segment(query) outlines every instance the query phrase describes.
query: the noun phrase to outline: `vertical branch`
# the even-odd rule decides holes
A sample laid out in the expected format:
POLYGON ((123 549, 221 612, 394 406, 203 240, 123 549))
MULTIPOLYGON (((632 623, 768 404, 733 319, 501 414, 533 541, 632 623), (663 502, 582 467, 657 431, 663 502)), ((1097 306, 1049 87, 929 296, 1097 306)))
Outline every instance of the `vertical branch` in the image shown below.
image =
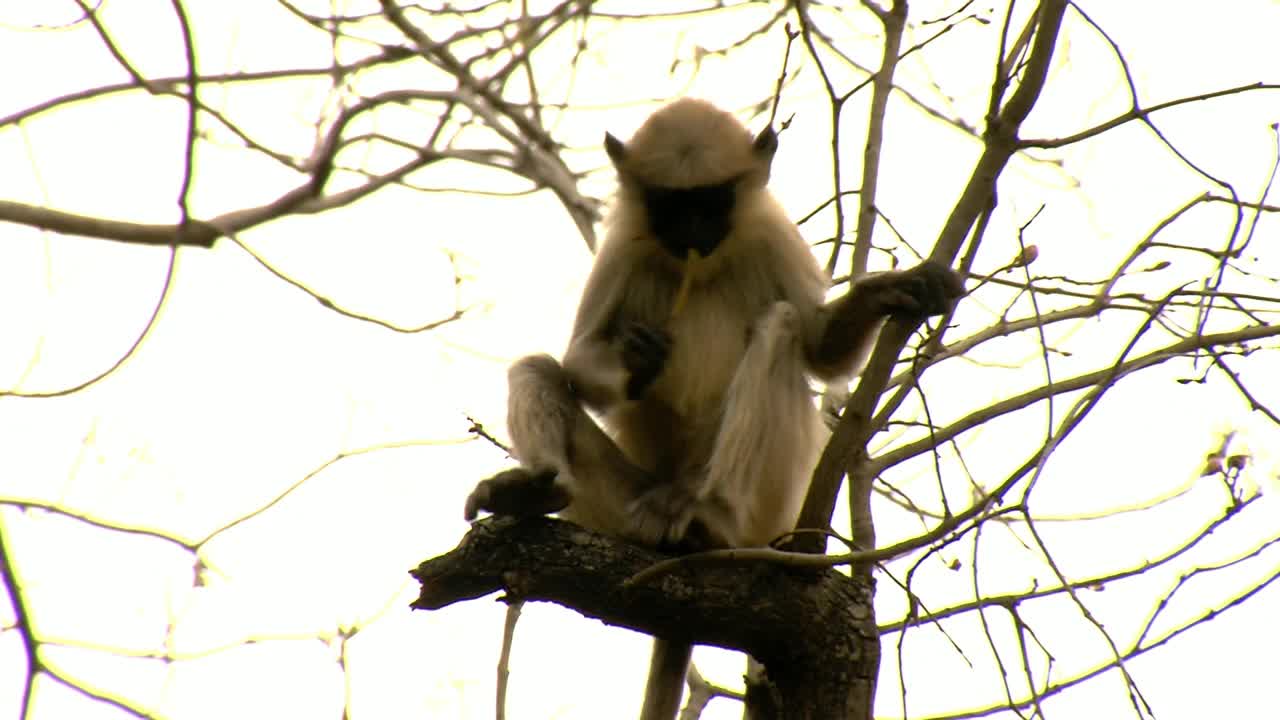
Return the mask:
POLYGON ((506 704, 510 672, 510 658, 513 645, 515 630, 524 605, 524 601, 512 599, 507 604, 505 617, 501 652, 498 660, 495 695, 495 720, 506 720, 506 704))
POLYGON ((1016 148, 1018 130, 1040 96, 1053 53, 1066 5, 1065 0, 1044 0, 1038 11, 1036 35, 1021 83, 1001 111, 990 118, 984 136, 984 151, 977 162, 965 189, 946 222, 930 257, 937 261, 949 264, 954 260, 976 218, 989 203, 994 204, 996 180, 1016 148))
POLYGON ((830 106, 832 199, 835 225, 833 233, 832 249, 826 265, 826 272, 829 278, 834 275, 843 241, 845 220, 843 208, 843 199, 840 142, 840 115, 845 101, 850 95, 837 96, 833 81, 822 60, 813 39, 814 34, 806 3, 796 3, 795 8, 801 37, 820 76, 830 106))
POLYGON ((862 181, 859 198, 859 210, 856 229, 856 239, 853 252, 851 275, 856 276, 866 272, 870 253, 873 230, 876 218, 876 200, 887 103, 893 88, 893 80, 898 60, 908 9, 907 0, 895 0, 888 11, 877 9, 873 10, 884 26, 885 34, 881 66, 874 76, 866 142, 863 158, 862 181))
POLYGON ((38 653, 38 645, 13 561, 13 556, 7 540, 5 524, 0 521, 0 581, 9 597, 10 606, 13 613, 26 663, 26 673, 17 716, 19 720, 25 720, 29 717, 30 704, 36 678, 41 669, 38 653))
POLYGON ((178 197, 180 220, 174 242, 175 248, 187 231, 190 224, 190 196, 194 171, 194 158, 197 133, 198 98, 197 91, 198 74, 197 70, 194 45, 189 21, 180 0, 171 0, 180 27, 186 66, 187 122, 185 132, 183 176, 178 197))

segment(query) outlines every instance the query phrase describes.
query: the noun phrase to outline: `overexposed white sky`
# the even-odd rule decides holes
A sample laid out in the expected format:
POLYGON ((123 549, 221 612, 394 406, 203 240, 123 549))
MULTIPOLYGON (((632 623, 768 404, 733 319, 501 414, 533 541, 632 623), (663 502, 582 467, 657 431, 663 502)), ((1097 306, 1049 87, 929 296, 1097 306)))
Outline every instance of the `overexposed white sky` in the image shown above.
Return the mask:
MULTIPOLYGON (((390 188, 340 211, 273 222, 238 238, 289 276, 353 311, 412 327, 469 307, 464 321, 410 336, 338 315, 267 272, 234 242, 181 252, 159 321, 137 353, 108 380, 66 398, 0 398, 0 500, 39 500, 120 525, 152 527, 194 541, 258 508, 317 470, 295 493, 208 543, 199 583, 191 556, 155 539, 114 533, 43 512, 0 511, 37 634, 50 641, 41 656, 66 674, 170 718, 339 717, 346 696, 356 718, 490 718, 503 605, 486 599, 428 614, 406 610, 415 589, 405 570, 452 547, 466 530, 460 507, 473 482, 510 462, 496 448, 468 437, 469 416, 502 435, 506 364, 525 353, 562 349, 591 254, 549 192, 511 198, 390 188), (172 663, 131 656, 168 652, 172 663)), ((1074 576, 1155 556, 1217 512, 1222 490, 1195 476, 1220 433, 1235 429, 1254 457, 1249 480, 1270 490, 1280 435, 1222 383, 1176 385, 1198 371, 1183 362, 1121 385, 1053 457, 1033 497, 1038 514, 1075 517, 1192 489, 1158 511, 1081 524, 1047 523, 1041 527, 1063 570, 1074 576)), ((143 328, 165 281, 167 251, 49 233, 0 224, 0 390, 48 391, 80 382, 111 365, 143 328)), ((1040 248, 1037 273, 1100 278, 1160 220, 1207 186, 1136 123, 1084 144, 1013 161, 1000 187, 1001 208, 975 268, 997 269, 1017 253, 1016 229, 1044 206, 1028 237, 1040 248)), ((576 73, 566 69, 576 37, 560 36, 540 56, 543 92, 592 107, 553 125, 577 169, 605 164, 597 145, 606 130, 625 138, 660 99, 688 93, 740 110, 772 93, 784 42, 779 30, 727 55, 693 59, 769 15, 748 7, 712 21, 598 25, 576 73)), ((89 101, 0 129, 0 199, 137 222, 176 222, 186 110, 180 101, 137 93, 89 101)), ((1274 39, 1280 3, 1236 0, 1229 9, 1188 2, 1098 2, 1080 3, 1124 48, 1143 100, 1153 102, 1256 81, 1280 82, 1274 39)), ((511 718, 600 718, 638 703, 649 640, 548 605, 526 606, 512 663, 511 718)), ((1277 592, 1272 589, 1131 665, 1159 718, 1268 717, 1277 592)), ((0 3, 0 117, 75 90, 128 80, 87 25, 43 30, 78 16, 73 2, 0 3)), ((926 253, 978 151, 977 142, 896 98, 891 105, 879 205, 917 249, 926 253)), ((1273 163, 1280 93, 1253 93, 1160 113, 1157 123, 1180 151, 1257 199, 1273 163)), ((189 3, 202 73, 327 64, 330 40, 271 2, 189 3)), ((1129 95, 1107 46, 1069 11, 1056 66, 1024 136, 1062 136, 1125 111, 1129 95)), ((904 651, 913 717, 1001 700, 998 668, 979 626, 945 623, 964 656, 931 627, 908 633, 904 651)), ((791 118, 772 177, 781 202, 797 218, 828 196, 827 117, 818 76, 797 47, 778 117, 791 118)), ((902 81, 954 115, 980 121, 988 87, 994 27, 967 22, 900 68, 902 81)), ((319 80, 204 89, 206 97, 275 149, 307 155, 318 116, 332 113, 327 84, 319 80)), ((199 218, 265 202, 298 181, 205 119, 191 208, 199 218)), ((964 368, 933 370, 926 383, 933 417, 947 419, 1044 381, 1039 349, 1023 341, 983 345, 964 368)), ((107 0, 101 18, 131 62, 150 77, 183 73, 181 46, 169 2, 107 0)), ((1026 618, 1053 652, 1055 677, 1098 663, 1106 651, 1064 602, 1045 601, 1026 618)), ((1042 407, 964 437, 969 473, 993 484, 1023 459, 1001 450, 1046 432, 1042 407)), ((1020 536, 994 528, 983 535, 983 591, 1024 591, 1051 578, 1020 536)), ((1056 374, 1063 378, 1112 359, 1133 326, 1089 321, 1051 329, 1056 374)), ((1121 638, 1130 638, 1177 569, 1085 595, 1094 614, 1121 638)), ((962 542, 928 563, 915 589, 932 608, 972 596, 971 544, 962 542)), ((1223 559, 1273 533, 1280 516, 1270 496, 1187 560, 1187 567, 1223 559)), ((1276 551, 1200 583, 1169 611, 1193 618, 1280 564, 1276 551)), ((1046 704, 1061 717, 1132 717, 1115 672, 1046 704)), ((43 679, 37 687, 34 718, 113 718, 123 715, 43 679)), ((450 163, 416 174, 418 184, 504 190, 523 187, 498 173, 450 163)), ((1196 210, 1168 231, 1167 241, 1217 246, 1230 216, 1220 207, 1196 210)), ((875 22, 863 12, 827 20, 864 64, 878 62, 875 22)), ((17 707, 22 655, 17 632, 0 632, 0 708, 17 707)), ((1263 222, 1253 243, 1258 292, 1275 294, 1277 224, 1263 222)), ((432 74, 404 67, 362 78, 359 93, 440 83, 432 74)), ((707 678, 732 686, 742 671, 739 655, 701 648, 696 659, 707 678)), ((877 508, 882 543, 919 533, 917 518, 882 502, 877 508)), ((885 645, 878 715, 899 713, 895 646, 885 645)), ((855 181, 866 97, 845 112, 846 156, 855 181)), ((412 137, 429 118, 407 111, 377 115, 378 129, 412 137)), ((1004 295, 967 299, 961 323, 990 323, 1004 295)), ((897 467, 887 479, 914 488, 933 486, 931 462, 897 467)), ((1280 366, 1262 353, 1237 364, 1256 381, 1280 366)), ((892 618, 904 599, 881 578, 880 615, 892 618)), ((960 3, 915 3, 921 17, 943 15, 960 3)), ((737 705, 716 700, 704 718, 739 717, 737 705)), ((812 241, 829 234, 829 213, 802 228, 812 241)), ((360 12, 355 3, 308 3, 313 12, 360 12)), ((998 639, 1012 643, 1005 615, 991 612, 998 639)), ((947 484, 963 498, 965 475, 951 466, 947 484)), ((610 180, 601 172, 586 188, 604 196, 610 180)), ((1128 289, 1167 290, 1156 275, 1128 289)), ((381 168, 384 156, 347 159, 381 168)), ((1059 421, 1075 395, 1055 407, 1059 421)))

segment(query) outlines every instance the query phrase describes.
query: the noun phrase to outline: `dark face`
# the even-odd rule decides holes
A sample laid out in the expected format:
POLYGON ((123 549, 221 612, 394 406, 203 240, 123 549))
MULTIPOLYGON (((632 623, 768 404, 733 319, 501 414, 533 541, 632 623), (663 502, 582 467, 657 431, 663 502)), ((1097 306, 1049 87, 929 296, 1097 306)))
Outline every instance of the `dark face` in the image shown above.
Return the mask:
POLYGON ((717 185, 680 189, 649 187, 644 188, 644 201, 651 230, 665 249, 677 258, 684 259, 691 248, 704 257, 710 255, 727 236, 730 230, 730 216, 735 200, 735 182, 731 181, 717 185))

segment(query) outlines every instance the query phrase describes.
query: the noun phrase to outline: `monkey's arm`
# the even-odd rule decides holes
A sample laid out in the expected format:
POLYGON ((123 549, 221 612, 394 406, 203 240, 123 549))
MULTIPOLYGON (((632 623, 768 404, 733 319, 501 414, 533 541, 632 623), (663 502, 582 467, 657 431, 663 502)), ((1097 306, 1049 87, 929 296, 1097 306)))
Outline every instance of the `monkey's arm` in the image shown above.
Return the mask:
POLYGON ((564 356, 564 368, 570 379, 575 394, 581 402, 597 411, 603 411, 623 399, 627 375, 615 346, 601 333, 591 333, 573 338, 564 356))
POLYGON ((661 372, 669 354, 671 339, 658 322, 661 311, 669 302, 654 281, 645 282, 645 272, 636 272, 641 261, 626 247, 615 247, 607 244, 597 259, 582 295, 571 342, 562 361, 577 395, 583 403, 598 411, 604 411, 618 402, 639 399, 661 372), (646 307, 650 312, 639 312, 646 307))
POLYGON ((669 335, 664 331, 633 321, 622 321, 620 329, 611 327, 574 338, 565 354, 564 365, 576 393, 583 403, 598 411, 603 411, 622 400, 637 400, 656 379, 665 364, 671 342, 669 335))
POLYGON ((826 379, 854 371, 872 342, 883 320, 889 317, 922 318, 947 312, 955 300, 964 294, 963 285, 958 275, 948 267, 928 260, 913 268, 869 274, 854 281, 848 293, 820 308, 811 322, 806 351, 812 371, 821 378, 826 379))

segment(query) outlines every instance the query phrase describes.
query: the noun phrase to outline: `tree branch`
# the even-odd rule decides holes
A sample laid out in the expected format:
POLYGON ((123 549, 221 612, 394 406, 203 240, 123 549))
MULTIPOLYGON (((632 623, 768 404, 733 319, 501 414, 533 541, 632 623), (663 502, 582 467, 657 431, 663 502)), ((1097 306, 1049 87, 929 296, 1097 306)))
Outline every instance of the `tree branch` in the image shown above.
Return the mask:
MULTIPOLYGON (((865 445, 876 430, 869 421, 893 370, 893 366, 917 325, 892 321, 884 327, 856 389, 819 462, 798 523, 797 528, 828 528, 843 475, 849 475, 854 541, 861 547, 875 547, 869 507, 872 475, 868 473, 865 445)), ((1038 29, 1021 83, 999 114, 990 118, 984 137, 985 148, 940 234, 929 259, 950 267, 980 213, 994 203, 996 182, 1016 148, 1019 127, 1036 102, 1043 87, 1066 5, 1065 0, 1045 0, 1039 8, 1038 29)), ((820 552, 826 541, 813 536, 801 540, 800 549, 820 552)))
POLYGON ((502 590, 521 601, 552 601, 609 624, 660 636, 745 651, 765 665, 787 718, 850 717, 860 696, 864 704, 874 686, 879 646, 871 608, 871 583, 829 570, 800 570, 767 564, 699 567, 692 571, 682 568, 651 583, 625 584, 627 579, 668 556, 551 518, 491 518, 477 522, 454 550, 422 563, 411 573, 423 586, 413 608, 432 610, 502 590))

